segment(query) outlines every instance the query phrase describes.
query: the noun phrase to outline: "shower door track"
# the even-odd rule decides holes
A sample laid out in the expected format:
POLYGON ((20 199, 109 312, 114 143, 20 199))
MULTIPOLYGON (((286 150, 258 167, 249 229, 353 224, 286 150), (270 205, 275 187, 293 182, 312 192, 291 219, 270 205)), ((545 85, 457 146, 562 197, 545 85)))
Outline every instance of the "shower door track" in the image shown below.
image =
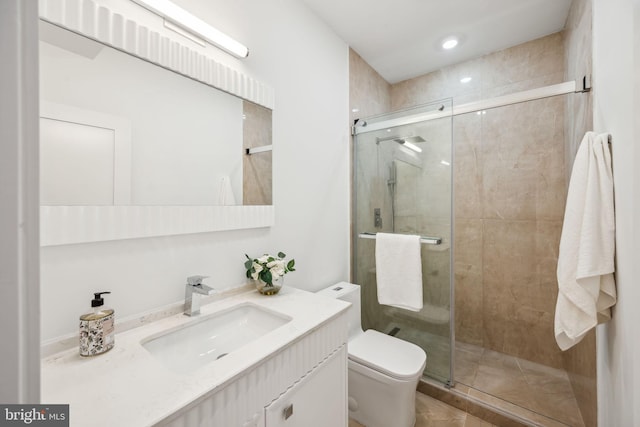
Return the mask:
POLYGON ((352 128, 353 135, 399 126, 448 117, 491 109, 514 104, 566 94, 588 92, 589 88, 585 88, 580 90, 576 90, 577 85, 575 81, 569 81, 563 83, 547 86, 483 100, 471 102, 448 108, 442 106, 435 111, 423 112, 373 123, 366 123, 352 128))

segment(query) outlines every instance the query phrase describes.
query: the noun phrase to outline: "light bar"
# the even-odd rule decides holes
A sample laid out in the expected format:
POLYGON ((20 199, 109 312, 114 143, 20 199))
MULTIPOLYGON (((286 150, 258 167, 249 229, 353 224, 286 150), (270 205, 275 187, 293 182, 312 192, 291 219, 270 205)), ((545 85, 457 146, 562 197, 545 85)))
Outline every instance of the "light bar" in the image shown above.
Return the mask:
POLYGON ((232 38, 168 0, 131 0, 134 2, 159 15, 182 28, 199 36, 216 46, 237 57, 244 58, 248 56, 249 52, 248 48, 232 38))

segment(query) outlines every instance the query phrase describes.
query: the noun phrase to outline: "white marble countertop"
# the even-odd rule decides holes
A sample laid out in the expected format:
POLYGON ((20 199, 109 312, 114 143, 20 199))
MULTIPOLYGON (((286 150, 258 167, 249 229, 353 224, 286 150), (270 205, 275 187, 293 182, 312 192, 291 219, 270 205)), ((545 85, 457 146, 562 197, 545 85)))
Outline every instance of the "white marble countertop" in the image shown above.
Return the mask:
POLYGON ((259 364, 266 358, 335 317, 350 305, 346 302, 323 297, 309 292, 285 287, 276 296, 262 296, 256 290, 236 295, 202 306, 200 317, 246 302, 265 307, 292 317, 291 321, 219 359, 201 367, 191 374, 179 375, 169 370, 144 349, 140 342, 150 336, 197 319, 178 314, 117 334, 115 338, 115 347, 107 353, 89 358, 80 357, 76 348, 58 353, 43 359, 41 376, 42 402, 46 404, 70 404, 70 425, 79 427, 146 426, 156 423, 184 407, 198 398, 223 388, 248 369, 259 364))

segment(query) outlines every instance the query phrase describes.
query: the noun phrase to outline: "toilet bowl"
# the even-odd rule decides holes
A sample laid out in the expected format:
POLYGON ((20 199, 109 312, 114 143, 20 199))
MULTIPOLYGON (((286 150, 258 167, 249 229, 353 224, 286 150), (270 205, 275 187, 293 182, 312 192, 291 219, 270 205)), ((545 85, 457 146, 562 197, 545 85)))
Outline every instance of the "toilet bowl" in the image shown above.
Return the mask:
POLYGON ((345 282, 341 282, 317 292, 322 295, 347 301, 353 305, 348 310, 349 324, 348 353, 348 380, 349 414, 351 418, 368 427, 412 427, 415 423, 415 398, 417 384, 426 365, 426 353, 416 345, 374 330, 363 331, 361 326, 360 297, 360 286, 345 282))

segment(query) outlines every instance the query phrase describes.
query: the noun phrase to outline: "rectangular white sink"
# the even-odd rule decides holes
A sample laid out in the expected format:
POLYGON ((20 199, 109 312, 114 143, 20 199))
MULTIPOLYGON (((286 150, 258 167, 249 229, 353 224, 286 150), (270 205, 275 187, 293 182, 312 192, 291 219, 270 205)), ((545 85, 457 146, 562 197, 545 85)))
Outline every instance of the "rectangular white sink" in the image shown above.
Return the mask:
POLYGON ((250 303, 244 303, 210 315, 205 315, 186 324, 147 338, 140 343, 152 355, 172 371, 182 374, 188 374, 209 363, 216 360, 291 321, 291 317, 278 313, 250 303))

